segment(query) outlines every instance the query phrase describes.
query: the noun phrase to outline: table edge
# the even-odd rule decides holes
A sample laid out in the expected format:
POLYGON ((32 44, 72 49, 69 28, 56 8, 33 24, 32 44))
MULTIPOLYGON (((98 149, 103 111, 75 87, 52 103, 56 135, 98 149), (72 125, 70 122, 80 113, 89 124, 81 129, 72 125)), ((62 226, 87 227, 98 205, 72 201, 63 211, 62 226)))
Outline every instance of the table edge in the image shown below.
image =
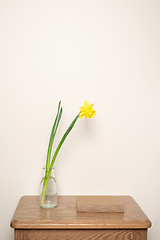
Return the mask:
MULTIPOLYGON (((147 216, 145 214, 141 208, 137 203, 132 196, 128 195, 116 195, 114 196, 128 197, 134 200, 139 207, 142 211, 146 217, 146 220, 137 222, 133 224, 133 221, 130 225, 130 223, 123 223, 123 227, 117 226, 117 224, 112 224, 108 223, 106 224, 100 224, 95 226, 95 224, 82 224, 66 223, 68 224, 63 223, 57 224, 55 223, 51 224, 50 222, 50 226, 44 221, 38 222, 34 224, 32 223, 31 225, 29 221, 20 220, 16 219, 15 213, 18 208, 20 202, 21 202, 23 198, 31 196, 38 196, 36 195, 25 195, 20 198, 20 199, 15 210, 13 217, 10 223, 10 227, 16 229, 147 229, 151 227, 151 222, 147 216)), ((78 195, 58 195, 60 196, 71 197, 75 197, 78 195)))

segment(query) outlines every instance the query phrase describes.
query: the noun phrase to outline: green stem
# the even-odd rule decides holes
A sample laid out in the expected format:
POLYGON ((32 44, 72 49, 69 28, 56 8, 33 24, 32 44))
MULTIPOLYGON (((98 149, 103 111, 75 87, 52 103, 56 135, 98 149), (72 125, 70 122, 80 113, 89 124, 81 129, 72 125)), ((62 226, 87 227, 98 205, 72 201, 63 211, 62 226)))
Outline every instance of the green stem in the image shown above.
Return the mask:
POLYGON ((61 102, 60 100, 58 107, 57 115, 56 116, 53 127, 52 129, 50 138, 49 143, 47 155, 46 166, 46 171, 49 169, 50 161, 52 147, 55 136, 59 123, 62 113, 62 107, 60 110, 60 106, 61 102))
POLYGON ((79 117, 79 114, 78 114, 70 125, 65 133, 62 138, 55 152, 50 165, 49 170, 47 167, 44 180, 42 193, 41 198, 41 206, 43 206, 46 192, 49 178, 52 170, 52 168, 58 153, 64 141, 68 135, 69 133, 72 129, 74 125, 79 117))
POLYGON ((49 175, 44 174, 46 175, 45 176, 43 184, 43 188, 41 198, 41 204, 39 205, 43 206, 46 192, 48 184, 49 179, 49 175))
POLYGON ((70 125, 65 133, 62 138, 55 152, 50 165, 49 170, 49 174, 50 174, 54 163, 58 153, 64 141, 69 133, 72 129, 74 125, 79 117, 79 114, 78 114, 70 125))
POLYGON ((48 171, 49 171, 50 160, 51 156, 52 147, 56 132, 61 118, 62 112, 62 108, 60 108, 61 102, 60 100, 58 107, 57 115, 56 116, 53 127, 52 128, 51 134, 49 142, 48 150, 47 154, 46 167, 45 176, 43 184, 43 188, 41 198, 41 206, 43 206, 44 202, 44 200, 47 188, 48 182, 50 175, 48 171))

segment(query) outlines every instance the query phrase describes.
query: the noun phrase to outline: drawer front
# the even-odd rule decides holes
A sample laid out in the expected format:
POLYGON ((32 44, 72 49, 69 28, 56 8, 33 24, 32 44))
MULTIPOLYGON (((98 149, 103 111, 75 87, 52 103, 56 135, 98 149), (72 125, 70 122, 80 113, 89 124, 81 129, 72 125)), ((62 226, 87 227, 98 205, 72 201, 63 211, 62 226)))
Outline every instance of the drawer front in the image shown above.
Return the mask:
POLYGON ((15 229, 15 240, 93 240, 143 240, 147 240, 147 229, 131 230, 133 229, 119 230, 110 229, 106 230, 87 230, 89 229, 83 230, 54 230, 28 229, 23 230, 23 229, 17 230, 19 229, 15 229))

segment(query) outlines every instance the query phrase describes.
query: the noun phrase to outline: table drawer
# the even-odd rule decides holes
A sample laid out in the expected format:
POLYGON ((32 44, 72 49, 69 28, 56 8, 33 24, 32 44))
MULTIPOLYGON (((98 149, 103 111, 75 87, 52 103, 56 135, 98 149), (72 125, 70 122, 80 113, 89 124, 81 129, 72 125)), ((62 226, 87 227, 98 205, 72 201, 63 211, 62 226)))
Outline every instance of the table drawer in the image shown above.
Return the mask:
POLYGON ((36 229, 38 230, 32 229, 19 229, 21 230, 15 229, 15 240, 46 240, 44 239, 51 240, 101 240, 130 240, 147 240, 147 230, 145 229, 133 229, 135 230, 130 229, 120 230, 116 229, 100 230, 90 230, 84 229, 78 230, 72 229, 74 230, 55 230, 57 229, 51 230, 46 230, 36 229))

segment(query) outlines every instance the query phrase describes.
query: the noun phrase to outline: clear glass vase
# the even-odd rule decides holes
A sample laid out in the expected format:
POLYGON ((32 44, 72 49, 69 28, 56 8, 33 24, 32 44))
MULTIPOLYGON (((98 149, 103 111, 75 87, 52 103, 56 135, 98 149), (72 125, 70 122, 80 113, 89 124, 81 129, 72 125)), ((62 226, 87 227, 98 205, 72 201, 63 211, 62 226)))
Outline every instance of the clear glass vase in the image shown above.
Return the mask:
POLYGON ((51 177, 45 178, 46 169, 44 166, 43 171, 43 177, 40 184, 40 206, 43 208, 53 208, 57 206, 57 193, 56 182, 54 174, 54 169, 53 167, 50 176, 51 177))

